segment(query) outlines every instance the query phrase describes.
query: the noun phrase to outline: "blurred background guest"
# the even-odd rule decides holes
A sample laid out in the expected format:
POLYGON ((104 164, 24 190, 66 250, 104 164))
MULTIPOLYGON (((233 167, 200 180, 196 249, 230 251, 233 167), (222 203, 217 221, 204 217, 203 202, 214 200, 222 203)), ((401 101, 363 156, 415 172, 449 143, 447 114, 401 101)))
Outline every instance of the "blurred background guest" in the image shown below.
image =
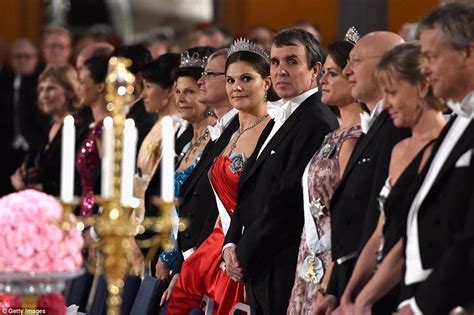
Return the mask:
MULTIPOLYGON (((25 161, 16 171, 11 177, 12 184, 16 190, 20 190, 28 188, 34 188, 55 196, 59 196, 60 180, 61 149, 61 137, 64 118, 68 115, 73 113, 77 107, 78 97, 76 93, 78 84, 77 74, 73 67, 69 65, 63 65, 61 66, 52 66, 43 71, 39 77, 38 97, 40 110, 51 117, 52 122, 49 128, 42 132, 39 150, 30 154, 25 161)), ((76 144, 80 142, 85 133, 85 126, 80 125, 79 119, 76 123, 76 144)))
POLYGON ((85 61, 93 57, 106 56, 110 56, 114 49, 114 48, 111 44, 103 42, 97 42, 99 43, 94 43, 87 46, 82 49, 78 54, 76 60, 76 69, 77 71, 81 71, 85 61))
POLYGON ((102 149, 101 145, 102 143, 101 138, 103 126, 103 119, 110 114, 106 107, 105 92, 105 80, 108 68, 108 57, 94 57, 85 61, 84 65, 79 74, 79 78, 80 84, 79 89, 80 103, 90 108, 93 116, 93 122, 89 127, 91 128, 86 139, 80 146, 77 151, 76 166, 80 175, 82 192, 81 197, 80 216, 88 216, 92 214, 95 208, 94 195, 100 193, 100 170, 102 149))
POLYGON ((157 119, 157 113, 147 113, 144 104, 142 96, 143 84, 142 76, 139 72, 144 65, 152 61, 151 53, 142 45, 125 45, 117 47, 112 53, 111 56, 120 57, 124 57, 130 59, 132 63, 128 70, 135 75, 134 90, 133 94, 135 99, 131 104, 126 105, 126 119, 130 118, 135 121, 135 125, 138 130, 138 136, 137 147, 140 148, 145 137, 149 132, 157 119))
POLYGON ((261 24, 262 25, 257 25, 255 26, 248 32, 247 37, 249 40, 259 45, 269 52, 271 48, 273 32, 268 26, 261 24))
POLYGON ((19 38, 13 42, 11 49, 10 58, 11 69, 7 67, 2 73, 0 84, 0 124, 4 153, 0 158, 1 164, 5 174, 0 180, 0 196, 4 195, 15 190, 10 184, 10 176, 22 162, 26 154, 31 151, 37 153, 42 131, 48 128, 50 118, 39 110, 37 101, 38 69, 38 50, 34 44, 29 40, 25 38, 19 38))
POLYGON ((59 26, 48 26, 43 30, 42 39, 42 44, 41 46, 43 59, 47 66, 52 65, 62 65, 70 63, 70 59, 72 54, 72 35, 69 30, 63 27, 59 26))

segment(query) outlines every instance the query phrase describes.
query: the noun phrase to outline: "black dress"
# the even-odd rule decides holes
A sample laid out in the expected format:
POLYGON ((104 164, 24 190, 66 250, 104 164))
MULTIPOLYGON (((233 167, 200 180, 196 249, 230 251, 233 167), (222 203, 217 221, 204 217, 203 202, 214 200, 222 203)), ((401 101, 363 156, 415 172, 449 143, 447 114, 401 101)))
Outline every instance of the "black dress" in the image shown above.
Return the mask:
MULTIPOLYGON (((389 178, 386 182, 380 193, 378 200, 381 214, 384 218, 383 231, 383 235, 380 241, 380 246, 377 253, 377 264, 380 264, 393 247, 402 239, 405 234, 409 207, 401 206, 405 200, 412 200, 417 191, 413 189, 418 177, 420 165, 425 151, 433 142, 434 140, 424 146, 402 173, 393 187, 390 187, 389 178)), ((396 311, 398 304, 399 284, 373 305, 373 314, 389 314, 396 311)))

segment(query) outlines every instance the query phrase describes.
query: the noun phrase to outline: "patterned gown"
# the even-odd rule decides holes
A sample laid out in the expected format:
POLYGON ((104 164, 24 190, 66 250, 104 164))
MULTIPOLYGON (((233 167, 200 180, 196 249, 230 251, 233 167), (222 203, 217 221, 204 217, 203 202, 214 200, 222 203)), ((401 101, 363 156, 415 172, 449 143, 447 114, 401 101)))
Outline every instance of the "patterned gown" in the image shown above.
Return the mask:
MULTIPOLYGON (((340 180, 339 160, 339 154, 342 144, 349 139, 357 139, 361 134, 361 130, 360 125, 354 125, 341 130, 334 131, 326 136, 320 148, 313 157, 310 162, 308 173, 308 190, 310 201, 310 210, 315 223, 320 240, 327 239, 330 241, 330 219, 328 207, 332 196, 336 187, 340 180)), ((302 276, 306 274, 304 263, 311 254, 306 241, 306 231, 304 227, 300 244, 297 263, 295 280, 291 295, 287 314, 295 315, 298 314, 312 314, 312 307, 318 291, 319 285, 313 282, 309 282, 302 276)), ((322 253, 316 255, 322 262, 324 272, 331 259, 330 248, 330 242, 322 253)))
POLYGON ((94 205, 94 186, 96 183, 97 178, 96 174, 100 173, 101 160, 97 146, 97 139, 101 138, 103 127, 103 121, 101 121, 96 123, 96 124, 87 137, 84 143, 79 148, 78 152, 77 152, 76 167, 81 179, 82 193, 80 207, 80 216, 89 216, 93 213, 94 205))
POLYGON ((162 125, 159 119, 154 125, 143 141, 138 153, 137 162, 137 168, 138 172, 135 176, 135 183, 134 187, 135 197, 139 199, 140 204, 134 211, 132 218, 137 220, 137 222, 142 222, 145 214, 144 197, 150 181, 156 170, 161 158, 161 137, 162 139, 161 131, 162 125))
MULTIPOLYGON (((187 314, 193 307, 199 307, 203 296, 207 295, 215 300, 216 310, 212 314, 227 315, 236 303, 244 301, 244 285, 234 281, 228 277, 225 271, 219 267, 222 261, 221 252, 225 236, 223 232, 220 219, 217 226, 203 244, 184 262, 168 306, 167 314, 187 314)), ((245 160, 243 155, 234 153, 230 158, 226 156, 219 156, 215 161, 211 169, 211 182, 229 215, 233 213, 236 203, 237 187, 245 160)))

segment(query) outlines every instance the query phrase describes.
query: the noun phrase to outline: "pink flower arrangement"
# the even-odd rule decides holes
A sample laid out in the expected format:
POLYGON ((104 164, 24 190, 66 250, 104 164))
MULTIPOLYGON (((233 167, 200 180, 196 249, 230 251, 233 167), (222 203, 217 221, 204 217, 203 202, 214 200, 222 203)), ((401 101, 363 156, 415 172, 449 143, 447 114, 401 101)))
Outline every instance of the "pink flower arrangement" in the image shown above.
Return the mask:
POLYGON ((74 227, 69 231, 62 231, 60 224, 63 214, 62 205, 53 197, 35 190, 25 190, 20 192, 10 194, 0 199, 0 272, 59 272, 74 271, 80 268, 82 264, 82 254, 83 240, 81 232, 74 227))

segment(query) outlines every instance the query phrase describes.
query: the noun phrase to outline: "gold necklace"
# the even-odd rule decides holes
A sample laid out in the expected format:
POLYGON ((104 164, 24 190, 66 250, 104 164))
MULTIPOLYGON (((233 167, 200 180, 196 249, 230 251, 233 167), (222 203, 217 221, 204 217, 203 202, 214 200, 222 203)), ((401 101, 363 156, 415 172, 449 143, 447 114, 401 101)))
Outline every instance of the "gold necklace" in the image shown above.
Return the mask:
POLYGON ((228 155, 229 158, 236 147, 237 146, 237 142, 243 133, 249 130, 254 128, 262 122, 268 117, 269 117, 269 114, 266 114, 258 119, 255 123, 248 127, 242 130, 239 128, 235 137, 235 138, 231 144, 230 147, 228 155))

